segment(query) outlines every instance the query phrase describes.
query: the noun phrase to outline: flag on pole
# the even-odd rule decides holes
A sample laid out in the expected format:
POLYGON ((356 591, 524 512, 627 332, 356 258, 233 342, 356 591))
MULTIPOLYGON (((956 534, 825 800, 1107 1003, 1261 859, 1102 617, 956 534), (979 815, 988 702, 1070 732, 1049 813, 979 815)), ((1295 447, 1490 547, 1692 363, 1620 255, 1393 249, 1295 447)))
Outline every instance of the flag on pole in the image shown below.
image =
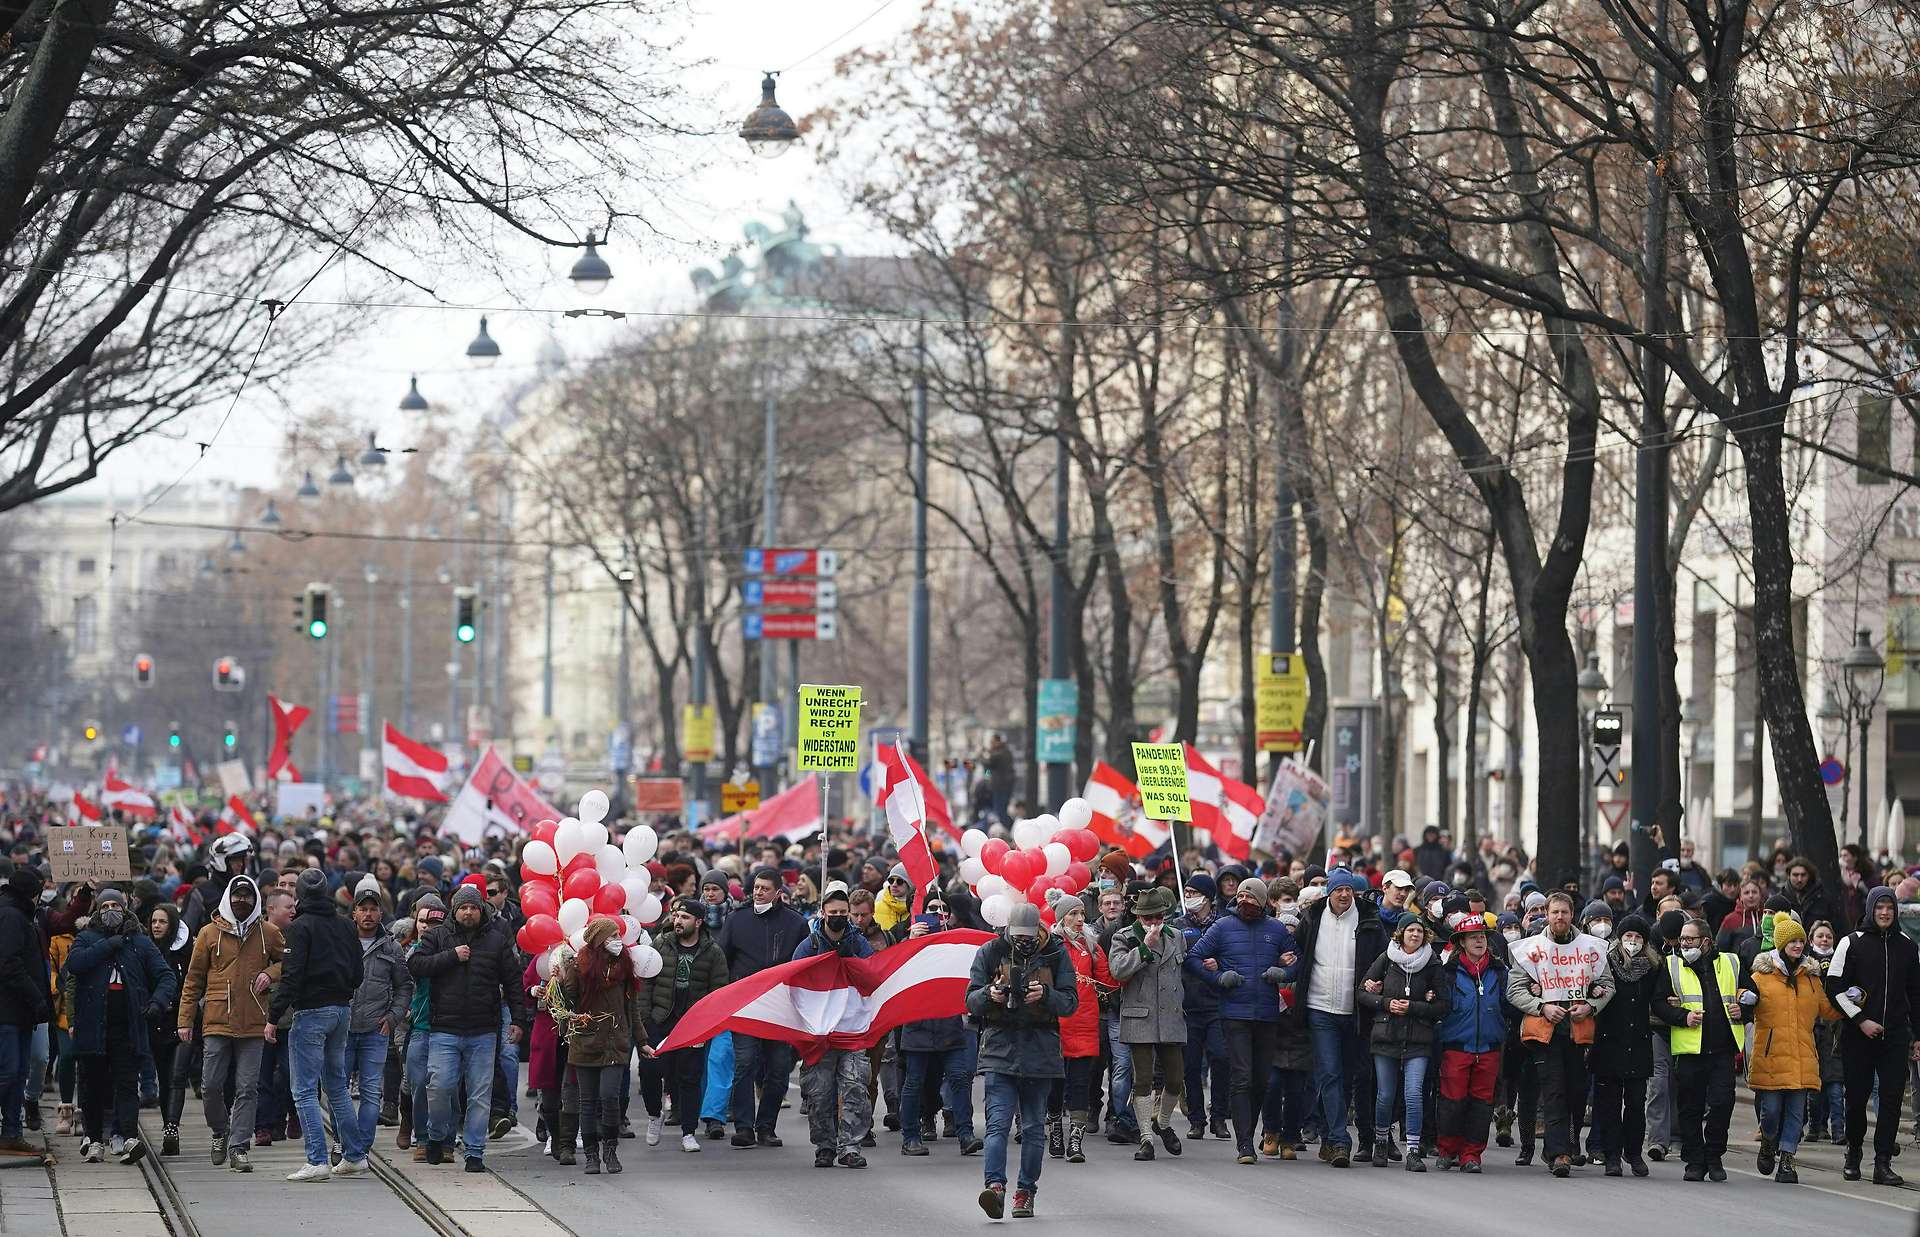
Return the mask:
POLYGON ((469 845, 478 846, 489 833, 508 835, 530 832, 537 821, 564 817, 524 782, 490 746, 479 758, 465 786, 455 795, 442 822, 442 832, 456 836, 469 845))
POLYGON ((268 698, 274 730, 274 737, 267 763, 265 780, 270 783, 278 779, 283 769, 287 772, 291 781, 301 781, 301 773, 291 760, 291 742, 294 735, 310 714, 310 710, 302 706, 284 704, 271 694, 268 698))
POLYGON ((963 1015, 969 973, 979 946, 994 938, 990 932, 956 929, 909 939, 867 958, 849 958, 833 952, 773 966, 710 993, 688 1009, 656 1051, 661 1054, 709 1040, 723 1030, 793 1044, 808 1065, 830 1049, 864 1049, 879 1041, 888 1031, 907 1022, 963 1015))
POLYGON ((223 835, 243 829, 250 833, 257 832, 257 823, 240 796, 236 794, 230 796, 216 823, 216 832, 223 835))
POLYGON ((97 824, 103 818, 103 810, 99 805, 87 799, 82 792, 76 789, 68 806, 68 819, 70 824, 78 824, 81 819, 97 824))
POLYGON ((1082 793, 1093 811, 1090 828, 1103 843, 1122 848, 1135 858, 1146 856, 1169 839, 1170 831, 1164 823, 1147 820, 1142 813, 1140 793, 1136 785, 1117 770, 1102 761, 1097 761, 1082 793))
POLYGON ((106 776, 103 786, 102 803, 104 807, 116 810, 133 819, 145 821, 154 819, 157 813, 155 801, 151 796, 129 785, 115 774, 110 772, 106 776))
POLYGON ((447 797, 439 785, 449 766, 448 755, 411 739, 388 722, 384 724, 383 743, 383 761, 386 789, 390 794, 436 802, 445 802, 447 797))
MULTIPOLYGON (((926 813, 926 822, 937 827, 957 844, 963 831, 954 823, 948 799, 909 751, 902 749, 901 753, 911 774, 919 786, 926 813)), ((860 783, 864 792, 884 811, 884 793, 887 775, 884 757, 878 749, 894 745, 876 745, 876 760, 860 772, 860 783)))
POLYGON ((890 835, 914 889, 912 914, 921 913, 928 887, 938 876, 925 833, 927 809, 921 783, 907 767, 912 758, 894 744, 883 744, 877 749, 886 774, 879 802, 887 818, 890 835))
POLYGON ((197 845, 204 840, 204 834, 198 827, 195 817, 183 804, 176 802, 169 807, 169 819, 168 834, 175 840, 184 844, 197 845))
POLYGON ((1185 745, 1189 794, 1192 811, 1192 827, 1209 829, 1215 846, 1234 860, 1245 860, 1251 855, 1251 843, 1266 801, 1251 787, 1226 777, 1191 745, 1185 745))

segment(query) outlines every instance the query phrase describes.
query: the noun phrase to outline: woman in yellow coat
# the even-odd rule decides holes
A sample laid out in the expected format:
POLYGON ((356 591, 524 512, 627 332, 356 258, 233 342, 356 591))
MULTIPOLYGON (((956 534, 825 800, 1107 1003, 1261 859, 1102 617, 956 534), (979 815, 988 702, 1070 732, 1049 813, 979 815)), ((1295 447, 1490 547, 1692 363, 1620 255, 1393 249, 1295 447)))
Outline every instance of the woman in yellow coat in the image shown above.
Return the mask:
POLYGON ((1819 960, 1808 956, 1805 931, 1788 913, 1776 913, 1772 932, 1774 948, 1757 956, 1751 968, 1749 1005, 1754 1029, 1748 1079, 1760 1114, 1761 1142, 1757 1168, 1784 1184, 1798 1183, 1794 1163, 1804 1124, 1806 1093, 1820 1086, 1820 1056, 1812 1029, 1819 1019, 1836 1020, 1840 1015, 1825 996, 1819 960))

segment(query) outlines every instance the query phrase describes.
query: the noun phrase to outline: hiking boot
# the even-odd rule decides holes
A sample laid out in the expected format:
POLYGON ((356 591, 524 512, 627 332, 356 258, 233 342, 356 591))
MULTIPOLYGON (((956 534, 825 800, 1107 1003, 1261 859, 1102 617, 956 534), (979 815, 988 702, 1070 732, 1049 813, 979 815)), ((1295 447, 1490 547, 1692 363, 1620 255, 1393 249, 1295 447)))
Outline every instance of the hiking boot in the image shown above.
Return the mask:
POLYGON ((1206 1133, 1205 1127, 1199 1123, 1190 1121, 1187 1136, 1191 1140, 1204 1140, 1206 1133))
POLYGON ((430 1139, 426 1148, 425 1162, 430 1165, 439 1165, 445 1162, 446 1157, 442 1142, 430 1139))
POLYGON ((1320 1146, 1316 1156, 1323 1162, 1330 1162, 1333 1157, 1335 1149, 1333 1145, 1323 1141, 1320 1146))
POLYGON ((1066 1137, 1065 1158, 1068 1163, 1085 1163, 1084 1144, 1086 1129, 1085 1125, 1077 1122, 1070 1125, 1066 1137))
POLYGON ((1156 1124, 1153 1128, 1155 1134, 1159 1137, 1164 1148, 1169 1155, 1178 1156, 1182 1154, 1182 1145, 1172 1126, 1156 1124))
POLYGON ((1896 1187, 1904 1185, 1904 1178, 1893 1170, 1890 1159, 1875 1158, 1871 1181, 1873 1185, 1896 1187))
POLYGON ((754 1132, 747 1130, 740 1130, 731 1136, 730 1143, 731 1147, 744 1149, 756 1146, 757 1140, 754 1132))
POLYGON ((228 1158, 228 1139, 223 1136, 216 1136, 211 1140, 210 1151, 210 1159, 213 1166, 220 1166, 228 1158))
POLYGON ((721 1122, 708 1120, 705 1124, 705 1129, 702 1137, 709 1141, 716 1141, 726 1138, 725 1127, 721 1122))
POLYGON ((1861 1171, 1862 1151, 1857 1148, 1849 1148, 1845 1154, 1842 1175, 1844 1180, 1851 1181, 1857 1181, 1861 1179, 1861 1171))
POLYGON ((164 1128, 161 1152, 163 1157, 172 1157, 179 1155, 179 1129, 177 1124, 168 1123, 164 1128))
POLYGON ((589 1139, 584 1142, 582 1160, 584 1164, 584 1175, 600 1175, 602 1171, 600 1143, 596 1140, 589 1139))
POLYGON ((973 1156, 981 1153, 984 1148, 984 1140, 976 1136, 963 1136, 961 1150, 962 1156, 973 1156))
POLYGON ((1570 1176, 1572 1166, 1570 1155, 1561 1155, 1553 1158, 1550 1167, 1551 1175, 1558 1179, 1564 1179, 1570 1176))
POLYGON ((1763 1176, 1771 1175, 1775 1170, 1777 1143, 1773 1140, 1763 1137, 1759 1141, 1759 1148, 1756 1159, 1756 1171, 1763 1176))
POLYGON ((1418 1149, 1409 1149, 1405 1157, 1404 1168, 1408 1172, 1423 1173, 1427 1171, 1422 1154, 1418 1149))
POLYGON ((1005 1202, 1005 1185, 998 1183, 985 1185, 978 1197, 979 1205, 989 1218, 997 1220, 1003 1217, 1005 1202))
POLYGON ((1020 1187, 1014 1192, 1011 1214, 1012 1218, 1032 1218, 1035 1212, 1036 1187, 1020 1187))
POLYGON ((1482 1171, 1482 1161, 1476 1158, 1462 1160, 1459 1165, 1460 1171, 1465 1174, 1479 1175, 1482 1171))
POLYGON ((603 1139, 601 1158, 604 1171, 609 1174, 618 1174, 623 1170, 617 1154, 617 1138, 603 1139))
POLYGON ((1260 1145, 1260 1154, 1270 1158, 1278 1157, 1280 1153, 1279 1139, 1276 1133, 1268 1133, 1263 1136, 1260 1145))
POLYGON ((1609 1154, 1604 1160, 1604 1170, 1603 1175, 1607 1177, 1624 1177, 1624 1171, 1620 1157, 1609 1154))
POLYGON ((1717 1183, 1724 1182, 1729 1178, 1721 1161, 1717 1158, 1710 1161, 1707 1166, 1707 1176, 1709 1181, 1717 1183))
POLYGON ((816 1168, 830 1168, 834 1166, 835 1152, 830 1148, 817 1148, 815 1153, 814 1164, 816 1168))
POLYGON ((1057 1116, 1050 1116, 1046 1122, 1047 1138, 1047 1153, 1049 1157, 1057 1159, 1065 1158, 1065 1135, 1061 1119, 1057 1116))
POLYGON ((228 1158, 228 1165, 231 1171, 244 1174, 251 1173, 252 1169, 248 1151, 243 1148, 232 1151, 228 1158))
POLYGON ((1279 1157, 1282 1161, 1293 1161, 1297 1159, 1298 1153, 1294 1145, 1290 1144, 1281 1145, 1279 1157))
POLYGON ((1215 1116, 1209 1124, 1209 1132, 1211 1137, 1224 1141, 1230 1138, 1231 1134, 1228 1124, 1224 1118, 1215 1116))
POLYGON ((758 1146, 770 1148, 779 1148, 783 1146, 783 1140, 770 1130, 756 1131, 754 1136, 758 1146))
POLYGON ((922 1141, 916 1139, 903 1142, 901 1149, 902 1155, 917 1157, 927 1157, 930 1153, 922 1141))
POLYGON ((1335 1147, 1328 1161, 1332 1167, 1344 1169, 1351 1166, 1351 1156, 1349 1150, 1345 1147, 1335 1147))
POLYGON ((1137 1161, 1152 1161, 1155 1157, 1155 1150, 1153 1144, 1149 1139, 1143 1138, 1135 1152, 1133 1158, 1137 1161))
POLYGON ((555 1157, 558 1164, 570 1166, 576 1164, 577 1160, 575 1145, 578 1133, 578 1117, 574 1114, 562 1113, 558 1121, 559 1128, 555 1138, 556 1152, 555 1157))
POLYGON ((840 1155, 836 1161, 840 1167, 851 1169, 865 1169, 868 1165, 868 1161, 857 1151, 849 1151, 840 1155))
POLYGON ((397 1102, 388 1099, 381 1107, 377 1121, 377 1126, 390 1128, 399 1125, 399 1114, 397 1102))
POLYGON ((1629 1155, 1624 1158, 1633 1176, 1639 1178, 1644 1178, 1648 1176, 1650 1171, 1644 1159, 1636 1155, 1629 1155))
POLYGON ((1782 1152, 1778 1156, 1776 1168, 1774 1174, 1774 1180, 1780 1184, 1798 1184, 1798 1177, 1794 1167, 1794 1154, 1782 1152))
POLYGON ((1386 1140, 1380 1139, 1374 1143, 1371 1154, 1368 1158, 1373 1166, 1377 1168, 1385 1168, 1389 1162, 1386 1140))

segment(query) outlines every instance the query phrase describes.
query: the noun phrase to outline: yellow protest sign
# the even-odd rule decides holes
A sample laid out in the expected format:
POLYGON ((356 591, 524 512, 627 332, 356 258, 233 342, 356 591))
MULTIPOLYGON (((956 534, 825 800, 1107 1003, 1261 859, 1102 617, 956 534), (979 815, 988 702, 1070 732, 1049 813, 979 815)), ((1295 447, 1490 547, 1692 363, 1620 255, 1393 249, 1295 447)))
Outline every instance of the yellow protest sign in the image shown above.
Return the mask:
POLYGON ((1182 744, 1149 744, 1136 742, 1131 745, 1135 766, 1135 781, 1141 796, 1143 813, 1149 820, 1191 822, 1191 808, 1188 788, 1185 752, 1182 744))
POLYGON ((682 741, 683 753, 686 760, 697 763, 711 761, 715 754, 715 714, 712 706, 689 704, 683 707, 682 741))
POLYGON ((1259 750, 1269 752, 1296 752, 1303 748, 1302 728, 1306 709, 1308 687, 1303 658, 1296 654, 1274 654, 1258 658, 1255 691, 1257 743, 1259 750))
POLYGON ((797 732, 796 769, 801 772, 857 773, 859 766, 859 713, 861 690, 860 686, 803 684, 798 688, 799 716, 797 732))
POLYGON ((738 783, 724 783, 721 788, 721 809, 724 814, 729 815, 756 810, 761 806, 760 784, 756 779, 738 783))

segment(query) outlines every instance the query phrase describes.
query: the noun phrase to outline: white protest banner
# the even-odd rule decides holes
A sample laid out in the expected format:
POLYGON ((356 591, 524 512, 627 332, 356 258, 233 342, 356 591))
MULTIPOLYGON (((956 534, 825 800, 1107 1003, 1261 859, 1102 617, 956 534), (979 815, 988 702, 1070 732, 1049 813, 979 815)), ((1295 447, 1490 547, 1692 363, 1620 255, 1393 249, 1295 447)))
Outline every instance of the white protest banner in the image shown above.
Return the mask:
POLYGON ((1585 1000, 1591 983, 1606 974, 1606 946, 1600 939, 1583 933, 1576 933, 1566 944, 1556 942, 1544 933, 1523 939, 1511 951, 1512 962, 1539 985, 1541 1001, 1571 1003, 1585 1000))
POLYGON ((307 819, 310 811, 315 815, 324 814, 326 793, 325 788, 321 783, 281 782, 275 784, 276 799, 273 814, 276 821, 290 818, 303 821, 307 819))
POLYGON ((1327 783, 1300 760, 1287 760, 1280 764, 1256 827, 1253 844, 1255 849, 1274 855, 1283 852, 1305 858, 1313 850, 1322 834, 1331 797, 1327 783))

